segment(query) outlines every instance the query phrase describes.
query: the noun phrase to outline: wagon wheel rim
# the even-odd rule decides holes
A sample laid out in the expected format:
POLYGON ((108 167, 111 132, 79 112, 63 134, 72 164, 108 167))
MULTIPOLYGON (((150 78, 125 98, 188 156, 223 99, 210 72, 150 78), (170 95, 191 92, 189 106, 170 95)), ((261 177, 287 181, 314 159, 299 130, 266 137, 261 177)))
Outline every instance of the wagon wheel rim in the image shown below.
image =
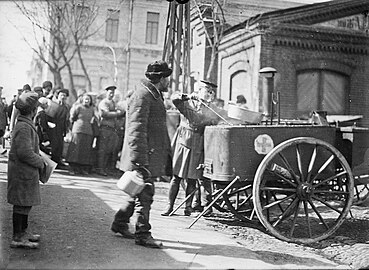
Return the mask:
POLYGON ((279 239, 290 242, 303 243, 311 243, 325 239, 335 232, 343 222, 348 213, 353 201, 354 187, 354 179, 350 168, 346 160, 338 150, 328 143, 318 139, 307 137, 301 137, 288 140, 273 148, 264 158, 257 169, 254 180, 253 193, 254 206, 259 220, 269 232, 279 239))

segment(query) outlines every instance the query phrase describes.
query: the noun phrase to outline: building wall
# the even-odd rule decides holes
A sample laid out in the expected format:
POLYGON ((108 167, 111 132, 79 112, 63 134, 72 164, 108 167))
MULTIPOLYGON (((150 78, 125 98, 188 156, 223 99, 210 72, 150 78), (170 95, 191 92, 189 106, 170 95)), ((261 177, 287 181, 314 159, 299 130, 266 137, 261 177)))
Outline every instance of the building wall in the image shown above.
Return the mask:
POLYGON ((246 88, 250 88, 251 92, 245 90, 244 94, 248 101, 248 105, 251 110, 263 112, 268 112, 267 97, 267 87, 265 78, 260 77, 259 70, 265 67, 274 67, 277 71, 274 78, 274 93, 280 92, 281 117, 287 119, 295 119, 302 117, 297 110, 297 75, 299 71, 308 70, 323 70, 343 74, 349 78, 347 109, 347 115, 363 115, 364 117, 357 125, 369 126, 369 109, 367 105, 369 100, 369 78, 367 74, 369 67, 369 54, 366 48, 369 40, 360 34, 356 36, 348 33, 340 33, 340 42, 336 42, 338 33, 332 32, 322 33, 326 38, 309 34, 305 31, 294 31, 294 35, 289 35, 288 30, 276 30, 275 34, 271 33, 261 35, 257 30, 251 33, 243 28, 227 35, 220 48, 219 61, 219 71, 220 97, 229 101, 230 82, 232 74, 238 71, 245 70, 252 75, 244 80, 246 88))
MULTIPOLYGON (((266 12, 287 8, 300 6, 304 4, 298 1, 270 0, 252 0, 248 1, 240 0, 234 0, 230 1, 227 1, 225 5, 222 5, 226 20, 227 26, 232 26, 242 22, 251 17, 266 12)), ((191 50, 191 70, 193 74, 196 74, 198 80, 205 79, 210 61, 210 49, 206 45, 206 37, 204 33, 204 29, 198 18, 195 17, 195 11, 192 15, 191 28, 194 34, 193 43, 194 44, 191 50)), ((247 90, 250 92, 245 96, 250 98, 249 105, 256 110, 258 106, 255 102, 255 99, 259 96, 253 92, 255 90, 247 90)), ((226 89, 221 89, 221 93, 217 96, 223 99, 229 100, 229 95, 227 95, 225 91, 229 91, 228 87, 222 82, 221 87, 227 87, 226 89)), ((211 80, 215 81, 219 80, 219 76, 224 76, 219 73, 218 68, 221 60, 219 59, 217 66, 211 80)), ((248 73, 247 76, 252 84, 256 85, 255 80, 255 74, 248 73)), ((248 55, 255 53, 251 50, 247 50, 248 55)), ((254 89, 250 85, 248 88, 254 89)))
POLYGON ((247 105, 250 110, 259 111, 259 102, 260 98, 259 85, 259 76, 258 71, 260 68, 260 50, 261 42, 260 35, 251 36, 241 30, 228 36, 220 48, 218 67, 218 71, 219 97, 225 100, 226 105, 228 101, 235 102, 237 94, 243 94, 247 101, 247 105), (235 89, 231 82, 232 75, 233 75, 240 71, 245 71, 245 79, 242 85, 242 89, 235 89), (233 92, 231 97, 231 87, 233 87, 233 92), (236 92, 235 90, 240 90, 236 92))
POLYGON ((348 76, 349 80, 349 97, 347 111, 348 115, 364 115, 364 119, 360 123, 367 126, 369 122, 369 110, 368 105, 369 92, 367 71, 369 68, 369 57, 368 52, 360 49, 366 44, 354 44, 342 42, 341 45, 347 50, 337 50, 337 47, 329 47, 332 41, 324 41, 312 38, 307 40, 296 35, 296 37, 287 41, 282 44, 276 41, 279 37, 269 38, 262 46, 260 67, 270 66, 274 67, 278 72, 275 77, 275 83, 274 90, 281 92, 281 117, 288 118, 295 118, 300 117, 297 112, 297 72, 301 70, 318 69, 332 71, 348 76), (304 45, 311 44, 307 46, 304 45))
MULTIPOLYGON (((132 0, 128 1, 110 0, 96 1, 99 6, 99 14, 93 25, 92 29, 99 29, 96 34, 86 41, 85 45, 82 52, 84 61, 88 71, 92 84, 92 91, 97 92, 102 91, 107 86, 113 84, 118 86, 117 90, 124 97, 130 89, 134 89, 139 82, 144 76, 144 72, 148 64, 156 60, 161 60, 166 27, 168 6, 168 2, 164 0, 132 0), (105 37, 106 25, 105 21, 108 13, 108 9, 120 10, 119 19, 118 42, 109 42, 105 41, 105 37), (152 12, 159 13, 159 25, 158 40, 157 44, 145 44, 146 32, 147 12, 152 12), (131 40, 129 38, 129 23, 130 7, 129 3, 133 3, 133 8, 131 40), (113 49, 115 53, 117 65, 117 82, 114 81, 115 68, 114 65, 113 49), (128 62, 128 51, 130 54, 128 62)), ((83 76, 82 70, 75 57, 76 61, 72 64, 73 68, 73 74, 77 76, 83 76)), ((66 69, 63 73, 63 82, 67 88, 69 84, 69 79, 66 69)))

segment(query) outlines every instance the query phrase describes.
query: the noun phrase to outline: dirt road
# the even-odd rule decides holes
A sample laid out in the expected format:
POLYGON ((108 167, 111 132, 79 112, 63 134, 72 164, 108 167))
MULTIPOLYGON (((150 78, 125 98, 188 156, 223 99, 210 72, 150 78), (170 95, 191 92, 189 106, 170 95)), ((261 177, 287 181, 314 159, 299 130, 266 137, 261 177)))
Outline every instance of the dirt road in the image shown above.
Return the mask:
MULTIPOLYGON (((333 238, 322 243, 320 247, 301 246, 280 241, 265 233, 257 226, 253 227, 236 221, 232 217, 222 214, 216 214, 212 217, 199 220, 191 229, 187 229, 194 217, 184 217, 182 208, 175 217, 161 217, 160 213, 165 206, 169 183, 156 182, 156 193, 151 216, 153 228, 153 236, 163 241, 165 248, 161 250, 154 250, 135 245, 133 241, 114 236, 109 229, 115 212, 119 207, 123 193, 115 187, 116 179, 93 176, 87 177, 70 176, 66 171, 57 171, 48 184, 42 186, 42 205, 34 208, 30 216, 30 229, 42 235, 41 248, 36 250, 9 249, 11 235, 11 206, 6 203, 6 160, 2 159, 0 163, 0 182, 1 248, 0 269, 88 269, 240 269, 348 269, 353 265, 334 256, 334 248, 338 246, 348 254, 351 252, 347 238, 333 238)), ((367 248, 369 244, 362 243, 363 247, 367 248)), ((343 224, 351 227, 351 222, 343 224)), ((179 199, 184 197, 182 190, 179 199)))

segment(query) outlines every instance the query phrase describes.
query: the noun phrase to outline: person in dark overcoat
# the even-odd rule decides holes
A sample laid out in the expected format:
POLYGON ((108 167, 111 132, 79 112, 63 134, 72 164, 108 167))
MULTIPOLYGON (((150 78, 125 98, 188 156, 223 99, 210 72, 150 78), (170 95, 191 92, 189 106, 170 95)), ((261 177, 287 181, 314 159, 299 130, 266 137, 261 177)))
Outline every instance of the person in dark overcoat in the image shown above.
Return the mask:
POLYGON ((33 120, 36 113, 38 102, 38 95, 34 92, 25 92, 20 95, 15 105, 20 113, 13 131, 11 146, 9 154, 8 171, 7 199, 9 203, 13 205, 13 238, 10 247, 33 248, 37 248, 40 236, 27 233, 28 221, 28 216, 32 206, 39 205, 41 202, 39 182, 40 178, 40 172, 44 169, 45 165, 43 160, 39 154, 39 140, 33 120))
POLYGON ((153 202, 154 190, 154 181, 158 176, 172 176, 172 156, 169 136, 166 124, 166 111, 162 92, 168 91, 169 80, 168 78, 172 72, 167 63, 163 61, 156 61, 153 63, 149 64, 145 73, 147 79, 142 80, 138 88, 133 92, 129 98, 126 114, 126 127, 123 146, 120 163, 120 170, 127 171, 138 170, 143 167, 151 172, 151 176, 146 175, 144 189, 135 198, 125 197, 124 203, 116 214, 111 228, 113 232, 118 233, 127 238, 133 238, 128 229, 130 218, 136 209, 137 219, 135 229, 135 243, 146 247, 157 248, 162 248, 162 243, 153 238, 150 231, 151 227, 149 219, 151 205, 153 202))
MULTIPOLYGON (((178 194, 181 180, 186 178, 186 197, 196 189, 196 183, 197 179, 202 179, 203 170, 198 168, 204 161, 204 131, 206 126, 216 124, 222 119, 213 111, 218 111, 217 107, 211 102, 215 99, 216 89, 216 85, 207 81, 201 81, 198 93, 193 93, 189 96, 185 94, 177 93, 172 96, 172 101, 181 114, 181 120, 172 141, 173 155, 173 177, 170 183, 168 202, 167 209, 160 215, 167 216, 173 211, 175 200, 178 194)), ((192 202, 192 197, 186 201, 186 206, 184 212, 185 216, 189 216, 193 210, 191 206, 192 202)))
POLYGON ((69 89, 56 89, 56 99, 54 100, 57 105, 57 109, 54 117, 49 117, 48 121, 54 123, 55 127, 48 129, 48 135, 50 140, 51 148, 51 159, 57 163, 57 168, 61 169, 65 169, 68 167, 62 161, 62 157, 64 145, 64 139, 69 129, 69 120, 70 106, 66 103, 66 99, 69 95, 69 89))

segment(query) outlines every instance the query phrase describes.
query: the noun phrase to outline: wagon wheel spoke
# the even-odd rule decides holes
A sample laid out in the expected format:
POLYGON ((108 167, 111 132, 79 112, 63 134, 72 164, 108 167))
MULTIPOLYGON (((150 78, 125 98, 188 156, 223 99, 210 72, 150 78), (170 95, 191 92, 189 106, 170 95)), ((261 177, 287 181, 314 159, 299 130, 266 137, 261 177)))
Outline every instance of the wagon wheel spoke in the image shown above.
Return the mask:
POLYGON ((310 198, 308 201, 314 211, 317 215, 321 222, 322 222, 328 231, 329 227, 330 226, 328 226, 323 218, 316 207, 315 206, 313 202, 312 202, 310 198))
POLYGON ((302 167, 301 151, 298 143, 296 146, 296 152, 298 167, 300 173, 301 179, 304 179, 304 175, 302 167))
MULTIPOLYGON (((278 204, 278 206, 282 213, 284 210, 280 204, 278 204)), ((274 200, 278 200, 275 194, 276 193, 272 193, 272 197, 273 195, 274 200)))
POLYGON ((287 217, 293 210, 296 206, 297 202, 298 204, 299 199, 297 198, 295 198, 282 214, 282 215, 279 216, 276 221, 273 222, 272 226, 275 227, 283 220, 283 218, 287 217))
POLYGON ((293 235, 296 225, 296 223, 300 207, 301 203, 301 201, 299 200, 296 210, 294 214, 294 216, 291 228, 289 235, 290 239, 291 237, 292 239, 293 235))
POLYGON ((261 189, 261 190, 266 191, 278 191, 280 193, 284 193, 282 192, 288 193, 292 192, 295 193, 296 191, 296 189, 288 188, 271 187, 264 187, 262 188, 261 189))
MULTIPOLYGON (((263 206, 263 208, 261 209, 265 210, 270 208, 278 204, 280 204, 294 197, 295 195, 296 194, 292 194, 282 199, 278 200, 275 201, 267 205, 263 206)), ((283 209, 282 211, 284 211, 283 209)))
POLYGON ((308 174, 306 178, 306 182, 310 183, 311 173, 312 175, 312 170, 314 166, 316 158, 317 152, 317 145, 315 145, 310 161, 308 168, 308 174))
POLYGON ((245 192, 247 196, 248 192, 247 194, 247 189, 249 189, 253 186, 251 185, 252 184, 248 185, 239 189, 232 191, 231 190, 228 194, 231 196, 232 196, 236 194, 241 192, 245 192))
POLYGON ((316 189, 315 194, 320 193, 325 193, 334 194, 338 194, 343 195, 341 194, 348 195, 349 195, 349 192, 345 191, 333 190, 317 190, 316 189))
POLYGON ((341 213, 343 212, 338 209, 330 205, 330 204, 316 196, 313 195, 312 198, 320 202, 328 207, 333 210, 340 214, 343 214, 341 213))
POLYGON ((331 156, 331 157, 326 160, 326 161, 321 167, 318 171, 316 175, 310 180, 310 183, 314 182, 315 179, 319 176, 321 172, 323 172, 326 168, 332 161, 334 159, 334 155, 331 156))
MULTIPOLYGON (((270 170, 269 171, 275 175, 279 177, 283 180, 289 184, 294 187, 297 187, 297 184, 292 182, 292 181, 285 176, 281 173, 279 173, 273 169, 275 165, 276 166, 280 166, 274 163, 273 164, 270 170)), ((288 170, 282 167, 281 168, 282 170, 286 170, 289 174, 288 170)))
POLYGON ((328 178, 321 181, 317 184, 313 185, 314 188, 316 188, 324 184, 328 183, 328 182, 333 180, 334 179, 338 178, 348 173, 346 172, 348 171, 343 171, 341 172, 336 174, 328 178))
POLYGON ((343 222, 348 213, 353 200, 354 180, 350 167, 343 155, 333 146, 325 141, 310 137, 300 137, 286 140, 275 147, 264 157, 257 170, 254 178, 253 195, 254 208, 260 221, 269 232, 281 240, 307 244, 322 240, 333 234, 343 222), (281 163, 274 168, 276 172, 283 174, 277 178, 272 173, 273 163, 281 163), (327 219, 325 215, 334 215, 334 220, 327 219), (286 210, 281 212, 279 206, 286 210))
POLYGON ((312 237, 311 227, 310 222, 308 210, 307 203, 306 201, 303 201, 304 207, 305 217, 307 226, 308 226, 309 237, 312 237))
POLYGON ((295 173, 292 167, 289 163, 286 157, 285 157, 281 152, 277 154, 281 157, 281 158, 283 162, 288 169, 288 170, 293 176, 295 181, 299 184, 301 183, 299 176, 295 173))
POLYGON ((251 197, 252 199, 252 194, 249 194, 249 196, 248 194, 242 203, 239 203, 239 207, 240 206, 239 208, 242 208, 243 206, 249 202, 250 202, 251 197))

